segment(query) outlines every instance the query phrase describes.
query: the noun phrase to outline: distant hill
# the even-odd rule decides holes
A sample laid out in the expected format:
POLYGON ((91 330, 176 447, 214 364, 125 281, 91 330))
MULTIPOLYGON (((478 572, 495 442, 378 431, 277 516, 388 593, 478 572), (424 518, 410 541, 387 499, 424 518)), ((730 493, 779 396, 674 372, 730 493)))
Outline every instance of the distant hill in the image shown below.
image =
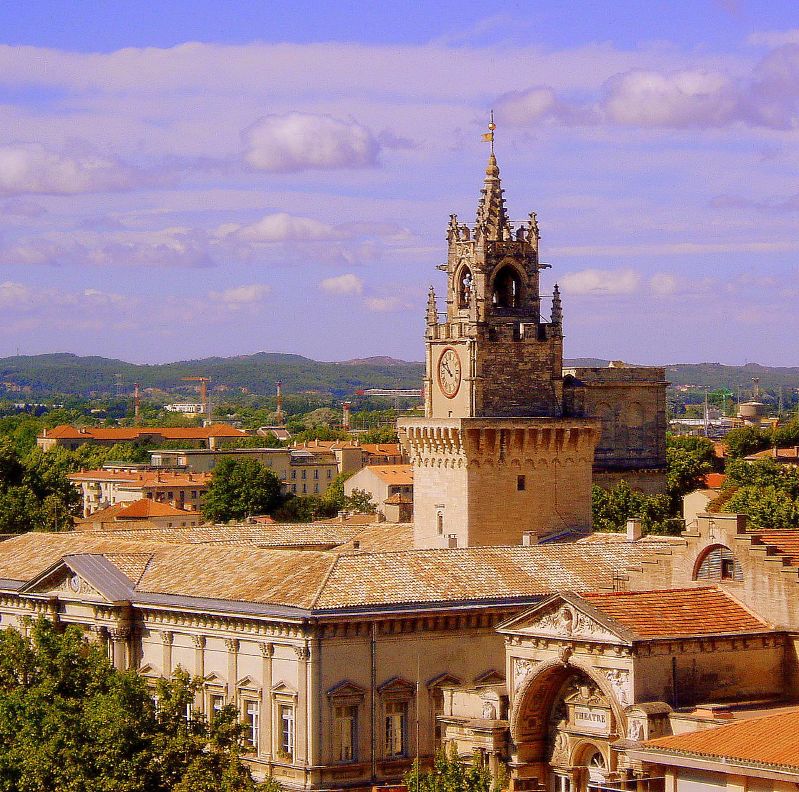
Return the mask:
MULTIPOLYGON (((404 361, 382 356, 336 362, 319 362, 294 354, 260 352, 256 354, 231 357, 216 357, 163 364, 143 365, 99 357, 84 357, 66 353, 0 358, 0 395, 16 398, 21 388, 26 399, 31 396, 44 397, 60 394, 114 396, 119 378, 125 392, 129 394, 135 381, 145 388, 155 388, 175 394, 192 394, 196 390, 191 383, 182 382, 181 377, 202 375, 212 378, 212 387, 245 388, 256 394, 274 394, 277 381, 283 381, 285 393, 319 392, 341 397, 366 388, 418 388, 423 375, 423 363, 404 361)), ((759 377, 762 390, 775 392, 781 387, 788 390, 799 387, 799 367, 769 367, 753 364, 730 366, 713 363, 675 364, 666 367, 666 377, 675 387, 692 385, 713 390, 721 387, 751 389, 752 377, 759 377)), ((608 360, 588 358, 564 360, 564 366, 607 366, 608 360)))

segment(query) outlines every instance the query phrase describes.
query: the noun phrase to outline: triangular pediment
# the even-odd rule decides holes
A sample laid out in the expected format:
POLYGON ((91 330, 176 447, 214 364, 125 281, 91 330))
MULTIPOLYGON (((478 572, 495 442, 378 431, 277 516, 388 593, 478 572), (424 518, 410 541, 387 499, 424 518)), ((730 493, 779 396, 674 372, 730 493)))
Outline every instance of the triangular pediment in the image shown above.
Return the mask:
POLYGON ((441 673, 428 681, 426 685, 429 689, 445 687, 453 687, 460 686, 463 684, 461 679, 449 673, 441 673))
POLYGON ((393 677, 381 685, 377 688, 381 695, 386 696, 396 695, 409 696, 415 694, 415 685, 402 677, 393 677))
POLYGON ((281 693, 290 695, 295 696, 297 695, 297 689, 285 682, 286 681, 281 680, 276 684, 271 689, 273 693, 281 693))
POLYGON ((479 686, 501 685, 505 683, 505 675, 495 669, 490 669, 483 672, 474 678, 474 685, 479 686))
POLYGON ((573 593, 554 596, 524 611, 498 626, 498 632, 515 636, 535 638, 540 637, 560 639, 566 641, 574 640, 591 641, 601 643, 631 643, 632 635, 617 622, 601 613, 589 603, 573 593))
POLYGON ((343 680, 327 690, 328 697, 364 698, 366 690, 360 686, 348 680, 343 680))
POLYGON ((117 567, 103 555, 85 554, 76 554, 65 556, 31 580, 19 592, 24 595, 56 597, 62 599, 109 603, 129 602, 133 595, 133 585, 131 580, 117 567))
POLYGON ((237 681, 237 688, 242 688, 252 690, 260 689, 260 685, 255 679, 248 675, 237 681))
POLYGON ((22 593, 27 594, 78 600, 89 600, 101 602, 109 602, 93 584, 62 561, 58 566, 26 586, 22 593))

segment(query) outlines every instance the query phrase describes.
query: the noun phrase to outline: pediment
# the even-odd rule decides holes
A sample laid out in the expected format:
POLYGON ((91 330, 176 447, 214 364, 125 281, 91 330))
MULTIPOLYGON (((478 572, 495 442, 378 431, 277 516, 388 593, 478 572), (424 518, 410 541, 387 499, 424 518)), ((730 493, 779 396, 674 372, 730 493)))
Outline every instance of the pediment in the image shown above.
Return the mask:
POLYGON ((366 690, 360 686, 348 680, 343 680, 327 690, 327 696, 331 698, 365 698, 366 690))
POLYGON ((139 667, 138 672, 140 675, 150 677, 160 677, 161 675, 160 670, 151 664, 147 663, 139 667))
POLYGON ((401 677, 396 676, 388 680, 377 688, 379 693, 384 696, 400 696, 407 697, 413 695, 415 691, 415 685, 401 677))
POLYGON ((225 686, 227 683, 226 679, 222 678, 217 674, 212 672, 204 676, 203 680, 206 685, 221 686, 225 686))
POLYGON ((103 555, 85 554, 64 555, 65 556, 27 583, 19 592, 24 595, 47 596, 84 601, 110 603, 129 602, 133 594, 133 582, 103 555))
POLYGON ((445 687, 460 687, 463 683, 461 679, 449 673, 444 672, 434 677, 427 681, 426 686, 429 689, 445 687))
POLYGON ((90 600, 100 602, 110 602, 96 587, 84 577, 72 569, 67 564, 63 563, 25 588, 22 593, 42 596, 55 597, 63 599, 90 600))
POLYGON ((532 638, 543 637, 565 640, 577 640, 604 643, 629 643, 632 638, 631 634, 612 619, 602 614, 579 596, 567 594, 554 596, 510 619, 497 628, 500 633, 532 638))
POLYGON ((297 689, 280 679, 271 689, 272 693, 281 693, 289 695, 296 696, 297 694, 297 689))
POLYGON ((505 675, 495 669, 490 669, 483 672, 474 678, 474 684, 478 686, 501 685, 505 683, 505 675))
POLYGON ((260 685, 257 680, 248 675, 238 680, 236 684, 237 688, 242 688, 250 690, 255 690, 260 689, 260 685))

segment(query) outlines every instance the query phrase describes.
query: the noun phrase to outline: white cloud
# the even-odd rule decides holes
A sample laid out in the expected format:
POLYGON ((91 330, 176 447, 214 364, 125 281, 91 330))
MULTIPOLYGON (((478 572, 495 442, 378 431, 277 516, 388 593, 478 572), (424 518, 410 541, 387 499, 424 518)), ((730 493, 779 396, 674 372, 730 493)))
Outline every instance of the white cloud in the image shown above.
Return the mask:
POLYGON ((739 109, 739 102, 735 87, 729 77, 721 74, 695 70, 684 70, 665 74, 654 71, 633 70, 612 78, 606 86, 607 93, 602 103, 607 119, 614 123, 647 127, 707 127, 722 126, 734 120, 739 109))
POLYGON ((39 144, 30 143, 0 146, 0 194, 21 194, 25 193, 66 194, 128 190, 147 182, 145 175, 117 160, 90 153, 66 154, 50 150, 39 144))
POLYGON ((510 92, 501 96, 494 104, 498 119, 503 123, 515 126, 521 126, 538 120, 554 112, 556 104, 556 96, 552 87, 538 86, 521 91, 510 92))
POLYGON ((376 138, 367 128, 353 121, 343 121, 329 116, 295 112, 285 115, 269 115, 259 120, 244 132, 246 162, 254 168, 271 172, 289 173, 310 170, 323 170, 372 167, 376 165, 380 147, 376 138))
POLYGON ((364 299, 364 303, 367 309, 372 312, 383 313, 396 312, 401 310, 405 310, 411 307, 408 303, 396 297, 368 297, 364 299))
POLYGON ((254 223, 244 226, 223 228, 221 232, 233 233, 236 237, 245 241, 261 243, 268 243, 292 241, 314 241, 340 239, 342 234, 336 231, 333 227, 318 220, 306 217, 295 216, 282 212, 267 215, 254 223))
POLYGON ((677 279, 674 275, 667 273, 657 273, 649 279, 649 285, 651 289, 656 295, 665 296, 672 294, 677 291, 678 285, 677 279))
POLYGON ((788 44, 799 44, 799 28, 778 31, 760 31, 750 34, 746 41, 753 46, 765 46, 769 48, 776 48, 788 44))
POLYGON ((565 294, 581 295, 592 294, 603 295, 630 294, 638 290, 641 280, 640 275, 631 269, 611 270, 603 270, 590 268, 581 271, 568 273, 561 278, 560 283, 565 294))
POLYGON ((351 272, 338 276, 330 277, 322 280, 319 285, 322 290, 334 295, 342 295, 361 294, 363 290, 363 280, 351 272))
POLYGON ((250 305, 264 301, 271 292, 271 287, 265 284, 250 284, 236 287, 232 287, 222 291, 209 291, 209 298, 232 309, 236 309, 243 306, 250 305))

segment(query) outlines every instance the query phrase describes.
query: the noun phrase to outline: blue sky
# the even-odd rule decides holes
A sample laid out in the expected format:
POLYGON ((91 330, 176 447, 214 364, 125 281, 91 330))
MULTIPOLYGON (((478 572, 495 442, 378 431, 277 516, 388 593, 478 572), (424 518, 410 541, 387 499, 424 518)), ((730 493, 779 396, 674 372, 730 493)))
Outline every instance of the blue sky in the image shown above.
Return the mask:
POLYGON ((0 355, 63 350, 149 362, 269 350, 334 360, 380 354, 421 360, 425 289, 439 281, 448 214, 473 217, 487 152, 480 140, 490 106, 497 113, 497 151, 511 217, 538 211, 546 271, 544 290, 559 282, 565 302, 566 355, 607 357, 649 363, 705 360, 796 365, 799 234, 799 3, 715 0, 634 2, 480 3, 50 2, 0 1, 0 355))

